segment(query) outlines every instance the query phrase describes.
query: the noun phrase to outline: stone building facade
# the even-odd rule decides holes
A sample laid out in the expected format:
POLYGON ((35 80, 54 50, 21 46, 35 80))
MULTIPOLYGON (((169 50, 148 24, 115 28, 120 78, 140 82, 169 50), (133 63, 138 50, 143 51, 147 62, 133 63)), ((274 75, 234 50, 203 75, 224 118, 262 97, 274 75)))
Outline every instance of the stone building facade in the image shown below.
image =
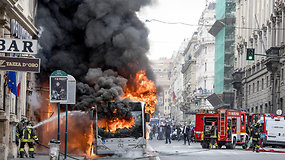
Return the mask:
MULTIPOLYGON (((15 143, 16 132, 16 123, 20 121, 24 117, 30 118, 31 109, 27 103, 27 96, 30 92, 30 90, 32 83, 32 74, 24 72, 17 72, 17 76, 19 77, 21 85, 20 90, 20 95, 17 97, 12 93, 7 85, 7 80, 3 79, 7 76, 7 71, 2 70, 0 73, 0 159, 6 160, 9 157, 15 158, 17 155, 17 147, 15 143)), ((36 11, 36 5, 37 5, 35 0, 2 0, 0 3, 0 38, 7 38, 31 39, 37 37, 38 31, 34 24, 35 15, 36 11)), ((13 54, 5 53, 0 53, 1 56, 13 56, 13 54)), ((20 55, 24 57, 30 55, 20 55)))
POLYGON ((191 121, 195 121, 195 111, 202 109, 211 109, 211 105, 206 98, 213 93, 214 79, 215 52, 215 37, 207 33, 215 21, 215 3, 209 3, 203 12, 198 22, 199 26, 196 31, 193 35, 188 44, 187 48, 185 50, 183 55, 185 60, 182 66, 183 79, 184 91, 183 93, 184 101, 183 109, 186 114, 191 121))
POLYGON ((235 106, 239 109, 245 109, 254 113, 258 112, 275 114, 277 109, 281 109, 284 116, 284 106, 285 90, 284 81, 285 83, 284 74, 284 65, 285 63, 284 58, 277 58, 271 56, 284 56, 285 23, 284 20, 284 1, 278 0, 263 0, 255 1, 241 0, 236 2, 236 48, 235 55, 236 59, 235 66, 235 71, 233 74, 233 82, 235 90, 235 106), (247 60, 246 59, 247 48, 254 48, 256 54, 253 61, 247 60))

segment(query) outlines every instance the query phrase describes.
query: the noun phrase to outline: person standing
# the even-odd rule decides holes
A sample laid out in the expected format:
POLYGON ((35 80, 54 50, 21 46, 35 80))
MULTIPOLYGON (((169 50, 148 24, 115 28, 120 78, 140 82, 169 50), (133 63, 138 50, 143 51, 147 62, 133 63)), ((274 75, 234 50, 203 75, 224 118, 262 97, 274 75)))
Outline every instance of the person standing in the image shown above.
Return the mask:
POLYGON ((177 127, 177 140, 180 141, 181 128, 180 123, 177 127))
POLYGON ((171 135, 171 126, 167 123, 169 122, 166 122, 165 129, 166 145, 167 143, 168 145, 168 139, 170 144, 171 144, 170 133, 171 135))
POLYGON ((18 147, 20 138, 19 136, 21 131, 22 131, 24 123, 26 122, 27 123, 28 122, 27 118, 24 117, 21 121, 16 124, 16 144, 18 147))
POLYGON ((29 148, 29 157, 31 158, 35 158, 34 155, 34 146, 33 141, 35 141, 38 145, 39 143, 39 141, 36 135, 35 134, 33 129, 31 125, 31 122, 29 121, 24 123, 24 127, 21 132, 19 136, 20 136, 21 140, 20 147, 20 158, 24 158, 25 151, 24 147, 26 143, 28 144, 29 148))
POLYGON ((186 140, 188 143, 189 146, 190 144, 189 136, 190 132, 190 129, 188 125, 187 126, 187 122, 186 121, 183 128, 183 132, 182 130, 184 138, 184 145, 186 145, 186 140))
POLYGON ((190 131, 190 139, 191 143, 194 143, 195 135, 195 127, 191 126, 190 131))
POLYGON ((218 147, 217 140, 218 131, 216 125, 215 127, 215 122, 212 122, 211 130, 210 131, 211 133, 209 146, 210 149, 213 145, 217 148, 218 147))
POLYGON ((163 140, 163 126, 161 125, 157 128, 159 128, 158 133, 157 139, 159 140, 163 140))
POLYGON ((252 140, 253 152, 256 150, 257 153, 259 153, 260 141, 260 124, 256 123, 258 124, 255 124, 252 130, 252 140))
MULTIPOLYGON (((28 123, 28 121, 26 117, 23 117, 21 121, 16 124, 16 142, 17 148, 18 148, 20 141, 20 134, 23 128, 24 124, 24 123, 28 123)), ((17 153, 17 157, 21 156, 20 155, 18 151, 17 153)))
POLYGON ((151 126, 151 124, 148 124, 147 128, 147 132, 149 136, 149 139, 152 140, 152 134, 151 129, 152 131, 151 126))
POLYGON ((153 124, 151 132, 152 132, 152 138, 151 138, 152 140, 154 136, 155 138, 156 126, 157 125, 153 124))

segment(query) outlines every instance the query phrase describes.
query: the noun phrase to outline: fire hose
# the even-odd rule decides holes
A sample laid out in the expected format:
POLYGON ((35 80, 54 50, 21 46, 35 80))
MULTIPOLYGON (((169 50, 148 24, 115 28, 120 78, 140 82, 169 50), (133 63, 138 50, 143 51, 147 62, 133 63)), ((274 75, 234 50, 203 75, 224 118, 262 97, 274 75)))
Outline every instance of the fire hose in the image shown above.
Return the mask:
MULTIPOLYGON (((280 151, 272 149, 269 149, 267 150, 260 146, 260 147, 259 151, 262 152, 272 152, 281 153, 285 153, 285 151, 280 151)), ((249 146, 245 149, 239 149, 237 150, 251 151, 253 150, 250 148, 251 144, 251 141, 250 143, 249 141, 247 146, 249 146)))
MULTIPOLYGON (((272 149, 269 149, 267 150, 263 148, 260 148, 259 151, 262 152, 272 152, 281 153, 285 153, 285 151, 280 151, 272 149)), ((249 148, 247 149, 239 149, 237 150, 251 151, 253 150, 249 148)))
MULTIPOLYGON (((67 157, 77 160, 81 160, 79 159, 69 155, 66 155, 67 157)), ((40 143, 38 143, 39 145, 44 147, 48 149, 49 149, 51 148, 47 146, 40 143)), ((59 152, 60 154, 65 155, 65 154, 66 153, 59 152)))

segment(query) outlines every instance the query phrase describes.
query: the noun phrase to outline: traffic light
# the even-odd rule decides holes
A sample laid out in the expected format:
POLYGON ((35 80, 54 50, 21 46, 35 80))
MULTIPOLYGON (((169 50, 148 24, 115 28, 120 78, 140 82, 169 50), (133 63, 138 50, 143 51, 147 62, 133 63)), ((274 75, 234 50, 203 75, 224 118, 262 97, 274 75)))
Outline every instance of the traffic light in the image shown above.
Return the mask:
POLYGON ((255 49, 253 48, 247 48, 246 60, 254 60, 254 55, 255 49))

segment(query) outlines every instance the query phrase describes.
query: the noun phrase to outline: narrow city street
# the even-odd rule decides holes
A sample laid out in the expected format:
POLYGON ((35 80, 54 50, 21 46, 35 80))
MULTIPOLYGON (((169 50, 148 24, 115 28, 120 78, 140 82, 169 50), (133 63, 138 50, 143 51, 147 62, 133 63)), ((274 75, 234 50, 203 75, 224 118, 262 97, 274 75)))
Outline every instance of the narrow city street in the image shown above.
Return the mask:
POLYGON ((0 160, 97 160, 101 159, 140 160, 279 160, 285 158, 285 4, 285 0, 0 0, 0 160), (189 145, 177 140, 167 143, 165 139, 181 139, 181 135, 194 142, 189 145), (258 148, 260 144, 267 147, 260 148, 260 153, 253 152, 252 149, 241 149, 247 147, 258 148), (154 139, 147 140, 155 134, 154 139), (212 145, 219 147, 211 149, 212 145))
MULTIPOLYGON (((74 158, 67 157, 68 160, 77 159, 84 160, 101 159, 106 160, 110 159, 110 160, 114 159, 129 160, 133 159, 150 160, 189 160, 187 159, 196 160, 209 160, 209 156, 213 160, 257 160, 255 159, 262 160, 279 160, 285 157, 285 153, 267 152, 262 152, 258 153, 250 151, 241 150, 242 148, 238 146, 234 150, 228 149, 222 148, 224 149, 202 149, 200 143, 192 143, 189 145, 184 145, 182 141, 174 141, 170 144, 165 144, 165 140, 158 140, 154 139, 148 141, 147 155, 144 157, 137 156, 133 153, 128 154, 121 157, 114 155, 115 156, 95 157, 84 157, 74 156, 74 158)), ((48 155, 36 155, 35 159, 40 160, 49 160, 48 155)), ((269 150, 273 149, 276 151, 285 151, 285 148, 270 148, 268 147, 264 150, 269 150)), ((26 160, 30 158, 19 159, 21 158, 17 158, 8 160, 26 160)), ((62 155, 60 159, 65 159, 62 155)))

